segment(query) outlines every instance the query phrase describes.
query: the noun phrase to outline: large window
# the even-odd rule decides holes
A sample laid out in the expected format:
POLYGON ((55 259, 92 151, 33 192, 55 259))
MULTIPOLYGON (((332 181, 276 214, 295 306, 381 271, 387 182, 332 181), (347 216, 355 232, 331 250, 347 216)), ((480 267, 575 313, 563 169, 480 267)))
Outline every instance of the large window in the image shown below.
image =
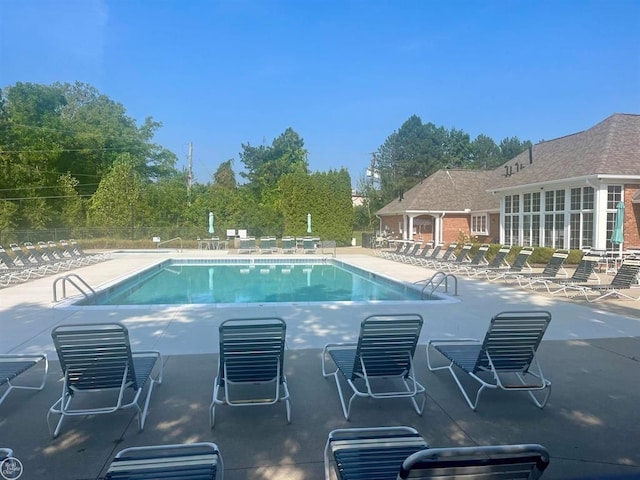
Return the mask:
POLYGON ((564 239, 565 235, 564 230, 565 190, 546 191, 545 194, 544 236, 544 246, 556 248, 564 248, 564 239))
POLYGON ((523 246, 538 246, 540 242, 540 192, 535 192, 533 193, 527 193, 523 195, 523 246))
POLYGON ((521 240, 520 235, 520 195, 505 196, 505 245, 520 245, 521 240))
POLYGON ((580 188, 572 188, 570 192, 570 217, 569 246, 573 249, 581 249, 586 246, 593 246, 594 242, 594 189, 591 187, 584 187, 580 188))

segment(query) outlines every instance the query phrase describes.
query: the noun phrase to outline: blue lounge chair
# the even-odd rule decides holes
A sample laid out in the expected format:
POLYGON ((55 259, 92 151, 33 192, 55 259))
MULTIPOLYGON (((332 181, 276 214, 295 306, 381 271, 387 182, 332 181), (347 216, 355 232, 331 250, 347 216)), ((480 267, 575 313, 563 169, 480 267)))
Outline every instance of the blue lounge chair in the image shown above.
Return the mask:
POLYGON ((216 444, 207 442, 197 443, 132 447, 119 451, 111 463, 105 476, 105 480, 148 480, 152 479, 175 480, 222 480, 224 469, 222 457, 216 444))
POLYGON ((436 479, 449 480, 454 479, 477 480, 498 480, 515 479, 530 480, 540 478, 549 463, 550 457, 548 452, 543 446, 536 444, 523 444, 521 445, 505 445, 424 449, 413 454, 404 461, 397 477, 398 480, 411 479, 436 479))
POLYGON ((418 414, 421 415, 426 401, 426 390, 416 379, 413 362, 413 358, 423 322, 422 316, 415 314, 398 314, 396 315, 375 315, 367 317, 362 321, 357 344, 332 343, 325 346, 322 353, 322 372, 324 377, 334 376, 344 416, 348 420, 352 403, 356 397, 370 397, 376 399, 399 398, 409 398, 418 414), (392 378, 399 379, 404 384, 404 389, 375 390, 371 381, 383 380, 392 378), (353 393, 346 403, 340 381, 340 376, 344 377, 353 393), (330 359, 335 365, 335 371, 327 372, 327 363, 330 359), (419 406, 416 400, 416 396, 422 396, 423 400, 419 406))
POLYGON ((283 368, 284 364, 284 351, 286 335, 286 324, 281 318, 249 318, 247 319, 231 319, 221 322, 219 330, 220 351, 218 365, 218 373, 214 382, 213 398, 210 407, 210 424, 213 429, 215 422, 215 409, 217 405, 244 406, 271 405, 284 400, 286 407, 287 422, 291 421, 291 405, 287 381, 283 368), (258 385, 269 385, 273 385, 273 392, 265 398, 265 389, 260 389, 258 398, 248 397, 247 387, 258 385), (234 387, 245 396, 239 398, 233 391, 234 387))
POLYGON ((551 383, 544 376, 536 358, 536 352, 551 319, 551 313, 544 311, 513 311, 499 313, 492 318, 489 328, 482 342, 471 338, 451 339, 432 339, 428 341, 426 349, 428 367, 430 371, 448 369, 471 409, 476 410, 481 393, 487 388, 509 391, 527 391, 538 407, 543 408, 549 398, 551 383), (475 380, 480 384, 473 402, 455 371, 460 371, 475 380), (448 365, 434 367, 431 360, 431 350, 436 350, 449 361, 448 365), (532 392, 543 391, 544 395, 540 401, 532 392), (515 376, 515 382, 509 380, 508 376, 515 376), (491 377, 484 380, 483 376, 491 377))
POLYGON ((296 242, 295 238, 291 237, 283 237, 282 240, 281 253, 285 254, 290 253, 295 253, 296 249, 296 242))
POLYGON ((562 292, 568 297, 567 290, 571 285, 576 285, 585 284, 590 281, 594 284, 600 284, 601 280, 595 271, 596 267, 600 261, 601 256, 589 254, 585 254, 581 259, 571 277, 567 278, 559 278, 553 277, 549 278, 543 277, 537 277, 530 279, 529 287, 533 289, 540 287, 546 288, 547 292, 551 294, 562 292))
POLYGON ((39 355, 0 354, 0 387, 7 386, 0 399, 0 404, 4 401, 11 391, 15 389, 42 390, 44 387, 48 370, 48 363, 47 356, 43 354, 39 355), (16 379, 21 375, 28 371, 36 365, 42 365, 42 371, 40 385, 25 385, 21 383, 16 383, 16 379))
POLYGON ((515 278, 518 282, 519 286, 524 287, 530 287, 532 283, 539 278, 555 278, 562 271, 563 278, 567 278, 568 276, 566 271, 563 266, 569 254, 569 250, 557 249, 552 255, 546 266, 544 268, 542 272, 538 273, 524 273, 516 274, 511 277, 508 274, 506 278, 515 278))
POLYGON ((331 480, 332 464, 339 480, 358 479, 395 480, 405 459, 414 453, 427 448, 426 442, 414 428, 405 426, 383 427, 338 429, 330 431, 324 450, 324 458, 325 480, 331 480))
POLYGON ((508 268, 511 266, 505 261, 511 249, 509 246, 501 246, 500 248, 492 260, 485 265, 472 266, 468 266, 464 269, 464 273, 471 276, 477 276, 481 274, 486 274, 489 272, 493 272, 508 268))
POLYGON ((47 415, 47 423, 54 438, 59 434, 63 420, 68 416, 81 416, 112 413, 122 409, 133 408, 137 414, 139 430, 143 429, 154 384, 162 382, 163 368, 162 357, 158 351, 142 351, 132 352, 127 329, 120 323, 102 323, 98 324, 76 324, 62 325, 53 329, 52 336, 63 374, 62 392, 60 398, 52 405, 47 415), (72 408, 72 401, 77 394, 85 393, 94 396, 104 391, 117 392, 117 399, 114 405, 96 407, 72 408), (59 415, 59 419, 54 429, 51 428, 50 419, 51 415, 59 415), (146 384, 149 384, 143 406, 138 404, 146 384), (132 399, 125 399, 127 392, 132 392, 132 399), (157 365, 157 375, 152 374, 157 365))
POLYGON ((303 253, 308 254, 315 254, 317 250, 317 243, 318 239, 317 238, 309 237, 304 237, 302 240, 302 247, 303 253))
POLYGON ((620 267, 609 284, 578 284, 566 285, 567 293, 574 290, 578 294, 583 294, 589 302, 601 300, 610 297, 620 297, 635 301, 640 300, 640 294, 636 297, 631 294, 631 288, 637 280, 640 270, 640 259, 632 258, 625 258, 620 267), (593 298, 588 295, 594 292, 597 296, 593 298))
POLYGON ((500 267, 493 269, 486 268, 483 272, 488 280, 493 281, 507 278, 507 277, 519 274, 534 271, 528 262, 528 261, 535 248, 531 247, 522 247, 518 253, 513 264, 507 268, 500 267))

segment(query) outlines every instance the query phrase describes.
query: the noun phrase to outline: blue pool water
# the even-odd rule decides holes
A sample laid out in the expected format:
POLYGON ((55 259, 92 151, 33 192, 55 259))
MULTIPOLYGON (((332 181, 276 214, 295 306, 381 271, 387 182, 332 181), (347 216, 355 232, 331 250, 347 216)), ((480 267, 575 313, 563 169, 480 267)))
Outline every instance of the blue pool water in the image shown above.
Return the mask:
POLYGON ((337 261, 303 261, 296 263, 274 260, 264 262, 181 260, 169 260, 154 266, 100 292, 95 296, 79 302, 85 305, 148 305, 205 304, 270 303, 277 302, 396 301, 414 301, 422 299, 420 291, 411 287, 337 261))

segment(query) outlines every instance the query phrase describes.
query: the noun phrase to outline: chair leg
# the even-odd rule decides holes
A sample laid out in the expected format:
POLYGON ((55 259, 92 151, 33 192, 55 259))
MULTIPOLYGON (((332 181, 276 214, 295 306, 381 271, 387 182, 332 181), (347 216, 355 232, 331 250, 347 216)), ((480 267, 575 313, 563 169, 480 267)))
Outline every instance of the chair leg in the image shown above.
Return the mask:
POLYGON ((146 396, 143 409, 140 409, 139 405, 136 402, 136 406, 138 411, 139 427, 139 431, 143 431, 145 423, 151 396, 154 387, 155 381, 150 378, 149 383, 148 391, 146 396))
POLYGON ((344 416, 346 420, 349 420, 351 406, 353 401, 356 396, 355 392, 349 400, 348 405, 349 406, 345 405, 345 402, 343 393, 337 373, 336 371, 333 375, 335 380, 344 416))
POLYGON ((220 389, 217 376, 214 382, 214 388, 211 405, 210 406, 210 427, 214 429, 215 423, 215 410, 216 406, 220 401, 218 398, 218 394, 220 389))
POLYGON ((54 403, 47 413, 47 418, 46 418, 49 431, 52 437, 55 438, 60 434, 61 427, 66 415, 65 415, 64 411, 68 409, 72 399, 72 396, 65 391, 63 394, 63 396, 54 403), (59 414, 60 416, 55 428, 52 432, 50 418, 53 414, 59 414))

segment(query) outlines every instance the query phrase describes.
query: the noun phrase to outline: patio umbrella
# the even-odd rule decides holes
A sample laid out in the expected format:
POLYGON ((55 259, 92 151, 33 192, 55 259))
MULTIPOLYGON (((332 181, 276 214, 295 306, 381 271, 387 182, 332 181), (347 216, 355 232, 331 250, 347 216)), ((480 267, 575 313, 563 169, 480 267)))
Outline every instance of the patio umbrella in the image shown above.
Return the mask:
POLYGON ((623 231, 624 215, 625 206, 623 202, 618 202, 615 223, 613 231, 610 240, 613 245, 620 245, 620 253, 622 256, 622 244, 624 241, 623 231))
POLYGON ((311 234, 310 233, 312 232, 311 223, 311 215, 312 214, 308 213, 307 218, 307 233, 311 234))
POLYGON ((625 207, 623 202, 618 202, 615 223, 613 231, 610 240, 612 244, 622 244, 624 240, 623 233, 623 227, 624 215, 625 207))
POLYGON ((213 212, 209 212, 209 233, 212 234, 214 233, 214 217, 213 212))

